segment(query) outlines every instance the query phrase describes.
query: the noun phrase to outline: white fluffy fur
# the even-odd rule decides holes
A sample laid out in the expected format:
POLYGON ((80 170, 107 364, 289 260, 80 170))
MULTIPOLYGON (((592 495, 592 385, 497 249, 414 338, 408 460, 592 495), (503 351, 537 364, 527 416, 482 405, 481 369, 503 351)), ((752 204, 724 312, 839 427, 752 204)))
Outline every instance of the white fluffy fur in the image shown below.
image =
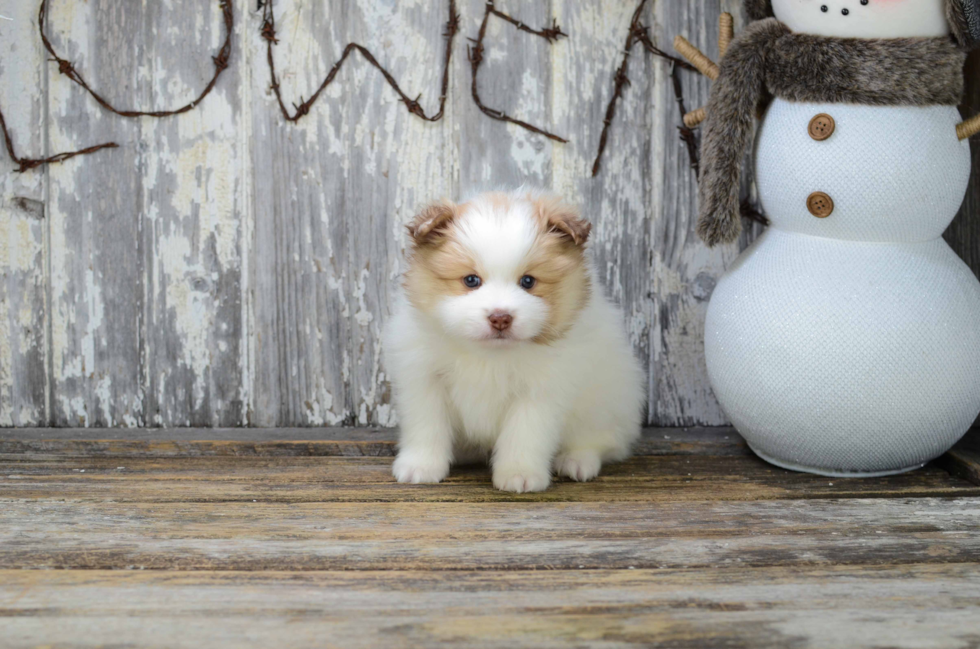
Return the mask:
POLYGON ((603 462, 626 458, 640 430, 643 376, 623 331, 623 316, 603 295, 595 280, 587 302, 562 337, 546 343, 534 342, 548 318, 548 303, 518 287, 525 256, 540 231, 528 199, 518 199, 505 211, 478 196, 458 219, 458 240, 471 250, 483 268, 483 286, 464 295, 444 297, 432 312, 422 312, 405 299, 400 300, 386 330, 387 365, 391 373, 401 425, 399 452, 392 471, 399 482, 428 483, 444 480, 452 463, 491 459, 494 485, 499 489, 520 493, 547 489, 553 472, 581 481, 596 477, 603 462), (514 316, 513 339, 492 340, 487 315, 495 309, 506 309, 514 316))

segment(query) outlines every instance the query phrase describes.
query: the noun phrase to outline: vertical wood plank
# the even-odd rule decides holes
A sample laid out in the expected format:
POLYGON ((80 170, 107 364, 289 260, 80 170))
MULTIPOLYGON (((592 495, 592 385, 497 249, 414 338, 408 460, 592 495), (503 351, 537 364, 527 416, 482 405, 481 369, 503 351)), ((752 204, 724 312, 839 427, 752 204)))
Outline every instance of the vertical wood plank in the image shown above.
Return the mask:
MULTIPOLYGON (((668 426, 699 424, 719 425, 727 422, 712 393, 703 356, 704 319, 709 299, 719 277, 747 243, 749 234, 744 235, 740 246, 728 245, 711 251, 698 239, 695 229, 697 217, 697 182, 685 147, 680 141, 677 128, 681 123, 667 64, 653 60, 655 79, 652 138, 648 168, 653 180, 648 208, 651 214, 652 265, 647 289, 653 298, 650 349, 650 415, 647 422, 668 426)), ((712 58, 717 59, 719 3, 705 1, 678 3, 657 1, 651 19, 651 36, 669 53, 675 35, 682 34, 712 58)), ((698 73, 681 71, 682 88, 688 111, 707 103, 710 82, 698 73)), ((741 27, 741 2, 725 2, 724 8, 738 17, 737 28, 741 27)))
MULTIPOLYGON (((526 183, 553 189, 576 201, 595 224, 593 245, 603 289, 622 305, 630 338, 649 371, 649 423, 659 425, 720 424, 726 421, 707 385, 702 348, 704 311, 718 277, 759 229, 749 228, 740 245, 709 252, 695 237, 696 183, 675 128, 680 122, 666 63, 636 47, 630 57, 630 84, 618 106, 600 176, 592 179, 590 169, 635 2, 497 2, 497 8, 536 28, 557 21, 569 36, 552 44, 491 17, 479 84, 484 103, 570 139, 565 145, 483 115, 470 96, 471 69, 464 52, 484 16, 485 0, 460 0, 461 30, 455 48, 449 104, 443 122, 427 125, 408 113, 377 71, 354 53, 332 86, 299 124, 285 123, 270 91, 260 13, 252 3, 235 0, 239 31, 234 63, 202 106, 179 118, 131 120, 111 116, 41 57, 32 2, 5 9, 2 50, 0 99, 23 150, 41 153, 115 139, 122 148, 16 177, 5 160, 0 168, 0 425, 393 425, 398 415, 391 410, 380 335, 403 269, 404 223, 427 200, 526 183)), ((51 0, 49 37, 109 99, 125 107, 165 107, 181 103, 210 76, 221 28, 215 0, 187 12, 174 0, 133 2, 51 0)), ((276 1, 280 45, 274 50, 287 103, 310 95, 351 40, 364 44, 431 113, 438 101, 447 3, 276 1)), ((715 57, 719 9, 741 14, 738 0, 674 2, 648 0, 643 19, 656 43, 666 51, 679 32, 715 57)), ((974 176, 963 207, 945 238, 980 273, 978 155, 974 146, 974 176)), ((687 71, 681 76, 689 110, 705 102, 710 83, 687 71)), ((980 111, 979 57, 968 62, 966 114, 980 111)))
MULTIPOLYGON (((648 372, 648 422, 655 425, 721 424, 726 421, 710 390, 703 361, 703 321, 708 299, 719 275, 737 255, 737 248, 709 251, 695 236, 697 182, 676 127, 681 123, 671 79, 669 63, 634 45, 628 64, 629 85, 617 106, 599 176, 590 178, 607 105, 613 92, 613 75, 621 61, 632 16, 640 0, 631 3, 590 5, 563 2, 560 22, 567 27, 573 47, 555 54, 556 106, 574 137, 569 145, 555 148, 555 190, 576 198, 596 225, 593 245, 600 276, 608 294, 622 306, 629 335, 648 372)), ((674 35, 682 32, 709 52, 716 52, 718 5, 708 2, 673 3, 649 0, 639 16, 654 42, 669 53, 674 35)), ((683 70, 681 77, 686 102, 690 110, 706 102, 709 81, 683 70)), ((739 15, 738 2, 726 1, 723 8, 739 15)))
MULTIPOLYGON (((630 53, 629 85, 618 103, 600 173, 593 179, 591 172, 606 111, 613 89, 613 77, 621 62, 631 20, 638 2, 609 3, 577 3, 570 0, 560 3, 558 19, 569 35, 567 48, 556 48, 553 58, 557 115, 560 130, 570 134, 570 144, 555 146, 555 189, 580 204, 583 212, 594 224, 591 247, 602 288, 623 310, 627 332, 637 354, 645 367, 649 365, 653 312, 647 283, 652 254, 650 236, 652 210, 648 207, 653 179, 649 166, 655 68, 662 66, 637 47, 630 53)), ((652 15, 648 6, 645 21, 652 15)))
MULTIPOLYGON (((956 218, 944 235, 947 241, 979 277, 980 275, 980 143, 976 137, 971 140, 972 167, 969 186, 963 203, 956 218)), ((960 107, 962 115, 967 118, 980 113, 980 51, 974 51, 968 57, 965 69, 965 90, 964 99, 960 107)))
MULTIPOLYGON (((447 113, 440 122, 425 122, 410 113, 381 75, 357 55, 344 79, 349 94, 352 123, 346 144, 350 171, 346 182, 349 263, 350 391, 353 405, 352 414, 359 425, 394 425, 390 386, 384 368, 382 330, 397 292, 405 245, 405 226, 422 203, 452 193, 456 160, 452 131, 454 112, 447 99, 447 113)), ((348 13, 348 39, 365 45, 411 98, 421 93, 420 102, 428 115, 438 110, 444 61, 444 33, 448 15, 448 0, 412 4, 359 2, 348 13)), ((463 38, 456 37, 456 58, 459 65, 463 38)))
MULTIPOLYGON (((172 117, 142 119, 139 147, 146 154, 138 174, 141 191, 141 245, 145 287, 144 322, 144 376, 147 424, 162 426, 230 426, 246 424, 247 377, 246 330, 242 307, 242 234, 245 215, 247 127, 242 118, 244 83, 247 67, 241 46, 246 26, 246 2, 237 2, 231 66, 222 74, 215 89, 193 111, 172 117)), ((212 59, 226 38, 218 0, 203 0, 188 12, 184 2, 146 0, 141 39, 144 48, 139 73, 141 110, 166 110, 181 106, 198 96, 216 70, 212 59)))
MULTIPOLYGON (((462 15, 462 37, 455 66, 458 142, 460 161, 459 195, 464 198, 482 191, 513 188, 522 184, 550 188, 552 180, 552 155, 556 145, 544 136, 530 132, 516 125, 492 119, 484 114, 473 101, 470 90, 472 75, 470 65, 462 48, 472 46, 470 39, 477 38, 486 7, 486 0, 461 0, 459 4, 462 15)), ((552 106, 550 62, 554 51, 570 48, 566 38, 550 44, 542 38, 519 30, 497 17, 490 16, 478 79, 480 95, 484 104, 549 131, 555 132, 552 106)), ((526 3, 513 0, 497 0, 496 8, 536 29, 552 25, 553 2, 526 3)))
MULTIPOLYGON (((44 168, 21 174, 15 173, 16 166, 0 148, 0 426, 27 426, 46 425, 48 420, 46 401, 46 313, 44 168)), ((36 18, 33 3, 7 3, 2 12, 9 20, 0 20, 0 104, 20 155, 33 156, 44 152, 44 86, 42 77, 43 51, 36 34, 36 18)))
MULTIPOLYGON (((255 216, 253 242, 249 255, 249 281, 254 322, 254 405, 249 422, 259 426, 347 424, 354 419, 354 399, 349 389, 351 366, 349 342, 352 338, 348 270, 348 230, 352 219, 345 190, 350 168, 348 152, 351 125, 350 68, 346 67, 305 118, 296 124, 286 123, 271 91, 265 41, 259 34, 261 18, 253 14, 248 28, 249 60, 253 62, 250 90, 253 135, 252 158, 252 198, 255 216)), ((340 56, 347 41, 347 3, 340 0, 309 4, 298 0, 276 0, 275 6, 279 45, 274 49, 279 79, 287 105, 311 95, 340 56)))
MULTIPOLYGON (((60 75, 57 68, 45 63, 48 88, 48 150, 74 150, 94 142, 117 141, 122 148, 91 156, 83 156, 49 168, 48 212, 50 269, 51 423, 61 426, 135 426, 145 424, 141 378, 142 261, 140 251, 139 207, 143 189, 139 169, 155 151, 139 152, 139 121, 109 117, 84 90, 60 75)), ((142 36, 143 10, 141 3, 98 0, 82 3, 65 0, 51 1, 47 33, 57 49, 74 62, 91 84, 112 102, 129 105, 136 101, 139 64, 145 44, 142 36)))

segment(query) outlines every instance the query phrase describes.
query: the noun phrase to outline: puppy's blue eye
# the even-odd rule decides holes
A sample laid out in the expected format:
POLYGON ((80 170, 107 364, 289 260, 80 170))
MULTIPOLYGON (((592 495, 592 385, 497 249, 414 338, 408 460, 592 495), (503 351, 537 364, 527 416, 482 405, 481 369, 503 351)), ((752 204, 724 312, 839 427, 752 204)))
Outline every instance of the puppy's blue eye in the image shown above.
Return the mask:
POLYGON ((478 288, 481 285, 482 281, 480 277, 476 275, 470 275, 463 278, 463 282, 466 287, 472 289, 478 288))
POLYGON ((535 278, 528 275, 526 275, 521 278, 520 283, 521 287, 526 290, 533 288, 536 282, 535 278))

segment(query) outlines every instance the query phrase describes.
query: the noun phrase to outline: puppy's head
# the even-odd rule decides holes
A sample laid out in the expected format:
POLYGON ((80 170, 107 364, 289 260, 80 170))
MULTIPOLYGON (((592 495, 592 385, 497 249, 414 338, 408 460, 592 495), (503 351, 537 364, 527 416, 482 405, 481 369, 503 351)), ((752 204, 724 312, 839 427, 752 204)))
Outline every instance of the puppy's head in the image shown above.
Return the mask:
POLYGON ((445 201, 426 207, 408 227, 411 238, 410 266, 405 276, 405 289, 412 306, 432 316, 446 334, 482 344, 504 344, 520 342, 547 343, 563 337, 586 302, 591 288, 583 250, 592 226, 580 217, 575 209, 554 196, 524 192, 484 194, 461 205, 445 201))

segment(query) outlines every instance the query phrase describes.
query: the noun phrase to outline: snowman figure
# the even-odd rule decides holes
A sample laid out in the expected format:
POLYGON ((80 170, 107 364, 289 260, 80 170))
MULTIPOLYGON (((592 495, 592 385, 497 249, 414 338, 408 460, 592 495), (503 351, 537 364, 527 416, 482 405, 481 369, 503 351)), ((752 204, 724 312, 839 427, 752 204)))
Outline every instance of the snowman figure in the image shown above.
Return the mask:
POLYGON ((964 54, 980 37, 980 0, 745 0, 748 27, 726 47, 718 67, 680 38, 677 49, 714 80, 707 108, 686 117, 687 124, 704 117, 698 233, 708 245, 734 241, 740 233, 739 198, 740 170, 759 114, 754 153, 758 196, 771 227, 737 259, 717 285, 706 313, 705 353, 710 383, 724 411, 758 456, 781 467, 833 476, 877 476, 913 470, 946 451, 968 430, 980 412, 980 283, 941 237, 962 203, 970 171, 969 135, 980 129, 977 119, 958 124, 964 54))

